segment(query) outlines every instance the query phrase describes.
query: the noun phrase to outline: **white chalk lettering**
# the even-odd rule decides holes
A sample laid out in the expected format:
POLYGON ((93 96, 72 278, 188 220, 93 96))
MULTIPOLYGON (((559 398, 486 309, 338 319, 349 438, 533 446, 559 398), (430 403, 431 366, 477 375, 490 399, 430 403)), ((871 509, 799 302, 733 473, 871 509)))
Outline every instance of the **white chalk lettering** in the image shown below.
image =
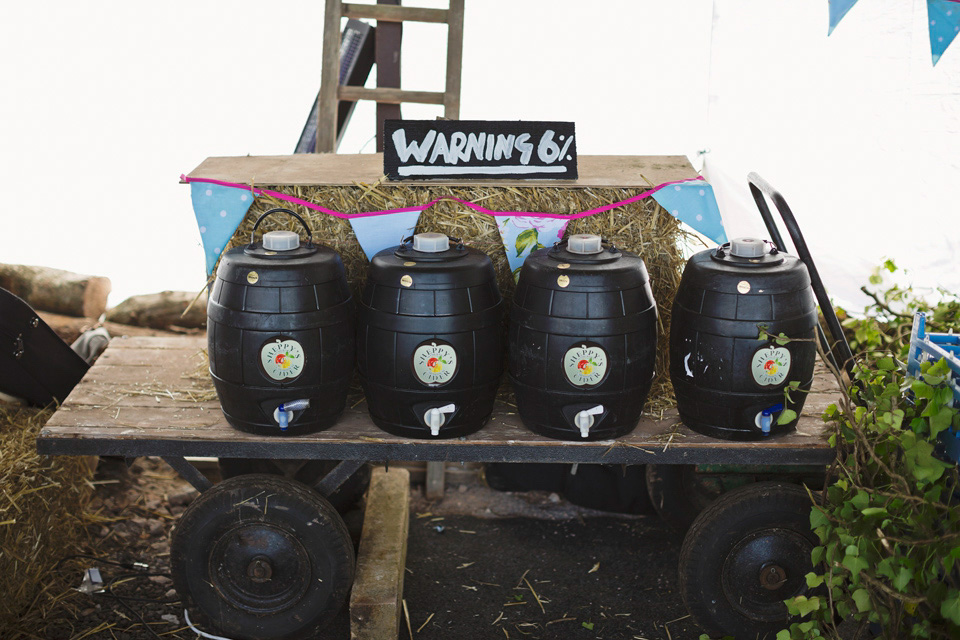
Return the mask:
POLYGON ((533 144, 529 142, 530 134, 524 133, 517 137, 515 145, 517 150, 520 152, 520 161, 522 165, 527 165, 530 161, 533 150, 533 144))
POLYGON ((466 152, 466 156, 465 161, 469 163, 471 154, 479 161, 483 160, 484 149, 486 141, 486 133, 471 133, 467 135, 466 152))
POLYGON ((498 161, 502 159, 510 159, 514 149, 514 143, 516 136, 512 134, 507 135, 499 134, 496 140, 496 144, 494 150, 494 160, 498 161))
POLYGON ((430 130, 419 145, 416 141, 412 141, 407 145, 405 130, 401 128, 395 131, 392 136, 394 144, 401 162, 407 162, 412 155, 417 162, 424 162, 428 152, 436 136, 436 131, 430 130))
POLYGON ((431 163, 435 163, 440 154, 444 156, 444 162, 451 163, 450 158, 450 154, 446 139, 443 133, 439 133, 436 137, 436 140, 434 144, 434 148, 429 161, 431 163))
POLYGON ((455 165, 461 160, 465 162, 470 162, 469 154, 465 150, 467 139, 466 135, 462 132, 454 132, 450 138, 450 159, 447 161, 455 165))

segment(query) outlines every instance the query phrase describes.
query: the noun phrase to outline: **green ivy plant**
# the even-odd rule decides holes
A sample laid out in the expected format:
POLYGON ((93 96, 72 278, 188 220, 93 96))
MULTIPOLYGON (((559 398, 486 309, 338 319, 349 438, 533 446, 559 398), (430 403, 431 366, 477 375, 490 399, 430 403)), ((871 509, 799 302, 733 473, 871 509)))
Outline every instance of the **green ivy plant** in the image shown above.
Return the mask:
MULTIPOLYGON (((929 330, 939 332, 958 328, 960 300, 944 292, 942 302, 933 306, 916 297, 911 290, 895 286, 879 294, 863 289, 874 301, 863 318, 848 317, 842 322, 852 346, 859 354, 852 383, 839 402, 830 406, 823 417, 836 426, 829 440, 838 453, 820 505, 811 510, 811 524, 821 543, 811 554, 815 571, 805 576, 812 594, 787 600, 788 610, 801 619, 778 634, 777 640, 840 638, 837 621, 851 618, 858 624, 858 636, 870 629, 884 638, 960 638, 960 507, 956 503, 958 468, 934 456, 937 435, 947 429, 960 429, 960 412, 950 406, 952 395, 944 383, 950 374, 945 362, 925 363, 917 380, 906 377, 904 362, 915 310, 927 311, 929 330)), ((893 273, 897 267, 889 260, 883 267, 893 273)))

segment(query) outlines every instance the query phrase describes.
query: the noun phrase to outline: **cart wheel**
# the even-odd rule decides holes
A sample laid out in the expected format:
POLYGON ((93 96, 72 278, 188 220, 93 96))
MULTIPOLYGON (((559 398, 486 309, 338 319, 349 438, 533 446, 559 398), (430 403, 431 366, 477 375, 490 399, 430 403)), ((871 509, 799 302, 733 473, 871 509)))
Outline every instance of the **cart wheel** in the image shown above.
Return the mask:
POLYGON ((720 481, 705 481, 699 477, 695 465, 647 465, 646 470, 647 490, 655 511, 667 524, 678 531, 683 532, 688 530, 698 515, 724 491, 720 481))
MULTIPOLYGON (((280 476, 311 486, 315 484, 336 467, 339 461, 333 460, 284 460, 233 458, 220 458, 219 463, 221 478, 226 479, 246 474, 262 473, 280 476)), ((354 506, 366 492, 370 481, 370 469, 368 465, 364 465, 351 476, 335 491, 331 495, 325 496, 336 509, 342 513, 354 506)))
POLYGON ((239 640, 311 638, 339 612, 345 601, 354 576, 353 547, 343 521, 328 501, 318 493, 297 482, 267 474, 251 474, 228 479, 201 494, 182 514, 172 534, 170 561, 175 588, 191 612, 197 614, 198 621, 216 633, 239 640))
POLYGON ((811 501, 804 489, 796 485, 772 482, 761 482, 738 488, 722 495, 698 516, 684 540, 679 561, 679 584, 684 601, 691 615, 711 635, 731 634, 739 638, 772 638, 789 623, 790 617, 783 600, 808 592, 805 575, 812 570, 811 553, 818 541, 809 524, 811 501))

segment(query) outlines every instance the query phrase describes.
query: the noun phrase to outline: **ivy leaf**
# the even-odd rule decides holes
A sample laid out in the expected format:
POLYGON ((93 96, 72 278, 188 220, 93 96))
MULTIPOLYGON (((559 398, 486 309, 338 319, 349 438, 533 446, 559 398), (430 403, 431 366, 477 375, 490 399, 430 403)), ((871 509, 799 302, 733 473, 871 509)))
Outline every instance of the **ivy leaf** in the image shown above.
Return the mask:
POLYGON ((911 386, 911 390, 916 397, 921 398, 933 398, 933 386, 919 380, 914 380, 911 386))
POLYGON ((956 589, 951 589, 946 599, 942 602, 940 610, 941 615, 958 625, 960 625, 960 592, 956 589))
POLYGON ((886 371, 891 371, 896 369, 896 365, 892 357, 886 356, 877 361, 876 365, 878 369, 886 371))
POLYGON ((793 603, 798 612, 801 617, 809 615, 811 612, 819 610, 820 606, 820 598, 815 596, 810 598, 801 595, 794 598, 793 603))
POLYGON ((954 416, 956 414, 956 410, 948 407, 942 407, 938 413, 930 418, 930 426, 931 436, 935 437, 941 432, 950 427, 954 416))
POLYGON ((792 422, 798 418, 796 412, 790 409, 784 409, 780 414, 777 420, 777 425, 783 425, 788 424, 792 422))
POLYGON ((517 251, 517 257, 521 256, 528 248, 535 247, 538 243, 538 233, 537 229, 532 228, 522 231, 516 238, 515 243, 515 247, 517 251))
MULTIPOLYGON (((784 629, 777 633, 776 640, 790 640, 791 636, 790 630, 784 629)), ((710 640, 706 635, 701 635, 700 638, 702 640, 710 640)))
POLYGON ((901 567, 893 581, 893 585, 898 591, 903 592, 905 588, 913 578, 914 574, 912 570, 906 567, 901 567))
POLYGON ((807 586, 811 588, 815 588, 823 584, 823 577, 816 574, 812 572, 808 572, 805 576, 807 586))
POLYGON ((861 588, 856 590, 850 595, 856 605, 859 612, 868 612, 871 608, 870 601, 868 592, 865 589, 861 588))
POLYGON ((866 560, 857 556, 847 554, 849 555, 845 555, 841 563, 843 567, 849 570, 853 577, 858 576, 860 572, 868 568, 869 564, 866 560))

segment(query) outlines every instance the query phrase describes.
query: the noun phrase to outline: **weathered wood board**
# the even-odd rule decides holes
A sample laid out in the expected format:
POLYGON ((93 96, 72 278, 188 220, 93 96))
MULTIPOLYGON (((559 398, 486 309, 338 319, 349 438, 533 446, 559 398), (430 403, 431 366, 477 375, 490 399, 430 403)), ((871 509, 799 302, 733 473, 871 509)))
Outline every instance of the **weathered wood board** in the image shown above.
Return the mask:
MULTIPOLYGON (((273 156, 209 157, 187 175, 192 179, 209 179, 255 186, 286 185, 294 186, 319 185, 336 186, 375 183, 383 177, 383 154, 330 154, 319 153, 273 156)), ((467 180, 395 181, 391 185, 427 186, 435 182, 468 186, 561 187, 646 188, 667 182, 696 178, 697 174, 685 156, 591 156, 579 155, 579 179, 538 181, 534 180, 467 180)))
POLYGON ((106 351, 41 431, 37 447, 41 454, 144 456, 185 456, 348 459, 367 460, 432 460, 485 462, 571 462, 624 464, 667 463, 762 464, 829 463, 835 454, 825 441, 826 426, 819 417, 828 404, 839 398, 839 388, 823 367, 819 368, 796 432, 782 437, 753 443, 723 441, 694 433, 681 424, 674 409, 660 416, 644 416, 632 433, 615 441, 563 442, 540 437, 524 429, 514 407, 499 401, 489 422, 480 432, 459 440, 411 440, 389 435, 373 426, 359 390, 348 401, 348 408, 335 426, 321 433, 297 437, 252 435, 235 430, 225 422, 205 374, 204 337, 139 337, 113 340, 106 351))

